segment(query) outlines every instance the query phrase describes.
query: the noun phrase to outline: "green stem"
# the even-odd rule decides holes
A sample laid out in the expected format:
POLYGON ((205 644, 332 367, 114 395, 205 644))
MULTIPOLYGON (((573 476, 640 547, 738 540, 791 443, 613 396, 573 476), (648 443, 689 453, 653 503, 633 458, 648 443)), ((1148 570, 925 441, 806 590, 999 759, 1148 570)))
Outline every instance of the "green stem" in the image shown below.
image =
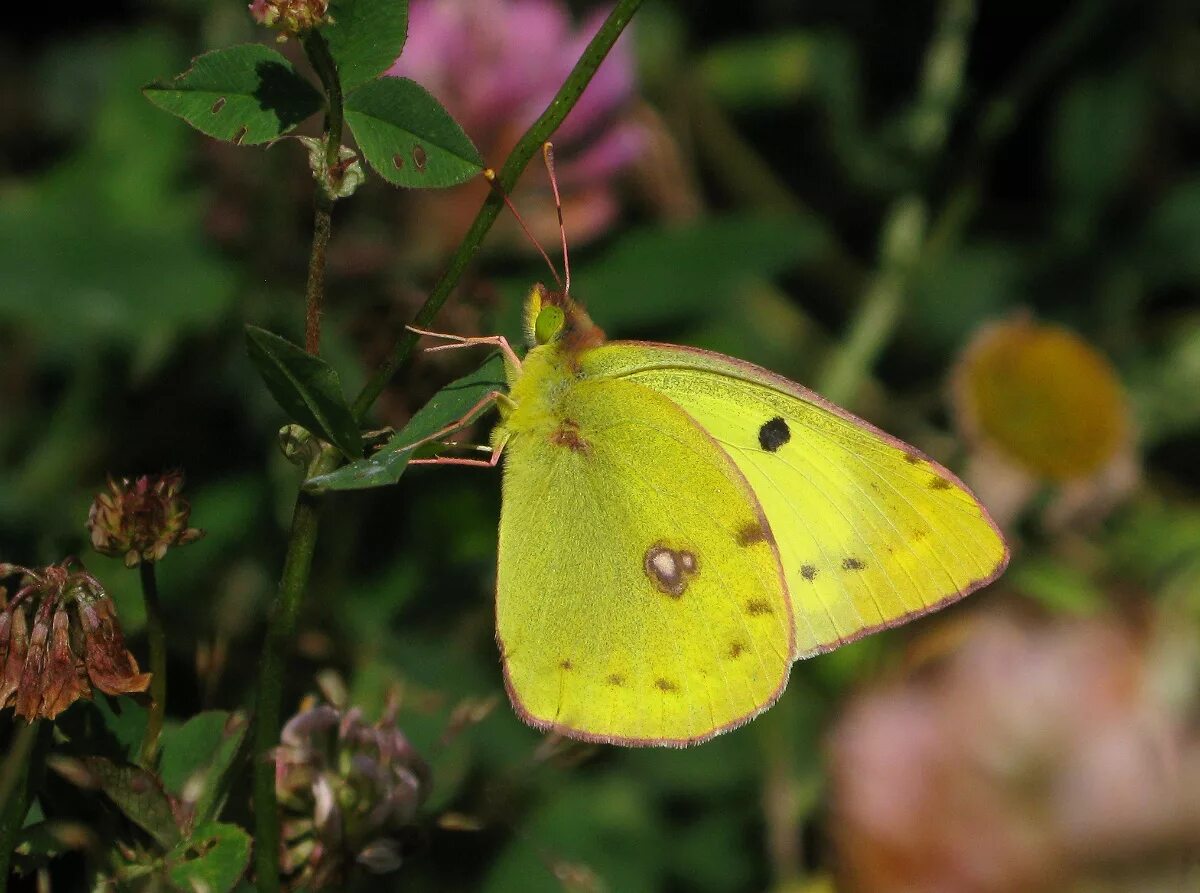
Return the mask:
MULTIPOLYGON (((300 489, 297 496, 279 588, 269 618, 256 695, 253 773, 253 800, 255 816, 256 889, 270 893, 280 890, 279 859, 281 837, 274 779, 274 762, 271 755, 278 743, 287 657, 294 636, 303 596, 307 588, 317 538, 321 496, 300 489)), ((314 202, 314 231, 310 254, 306 292, 306 350, 313 355, 319 352, 322 308, 325 294, 325 269, 326 251, 331 232, 334 192, 331 188, 342 176, 340 153, 344 119, 342 90, 337 70, 325 39, 314 30, 302 36, 303 47, 325 90, 327 102, 325 129, 325 172, 319 177, 314 202)), ((306 471, 305 478, 331 471, 340 463, 337 450, 326 444, 306 471)))
POLYGON ((320 33, 314 30, 306 33, 302 39, 302 45, 309 60, 322 83, 326 94, 327 104, 325 128, 326 144, 326 164, 332 170, 338 168, 340 164, 339 152, 342 141, 344 114, 342 89, 336 66, 326 41, 320 33))
POLYGON ((146 615, 146 629, 149 645, 151 679, 150 692, 152 701, 141 746, 141 761, 144 766, 151 767, 156 756, 164 721, 167 689, 166 648, 166 631, 157 589, 155 566, 153 562, 143 561, 138 565, 146 615))
MULTIPOLYGON (((254 772, 253 794, 256 836, 255 849, 257 891, 278 891, 280 887, 278 872, 280 844, 280 831, 275 788, 275 772, 272 752, 278 744, 287 657, 294 635, 300 608, 309 577, 316 543, 321 500, 319 495, 300 490, 295 504, 287 551, 277 595, 271 611, 260 669, 255 713, 254 772)), ((326 445, 307 471, 306 478, 331 471, 339 464, 339 452, 326 445)))
MULTIPOLYGON (((504 205, 502 196, 511 192, 526 166, 566 117, 643 0, 619 0, 581 56, 564 83, 543 113, 525 133, 509 155, 494 181, 498 188, 491 191, 441 277, 414 318, 413 326, 426 327, 432 322, 475 255, 504 205)), ((354 415, 361 421, 392 377, 407 359, 419 336, 406 330, 399 338, 391 356, 372 374, 353 404, 354 415)))
MULTIPOLYGON (((882 229, 879 264, 841 346, 834 354, 819 380, 818 390, 836 403, 851 403, 891 336, 902 314, 903 304, 926 240, 928 205, 920 190, 915 188, 898 197, 889 210, 882 229)), ((920 91, 910 119, 909 141, 920 170, 926 170, 942 152, 949 131, 951 116, 961 97, 969 40, 976 13, 975 0, 943 0, 937 30, 926 52, 920 91)))
POLYGON ((343 177, 340 154, 344 122, 343 96, 337 70, 326 41, 317 31, 310 31, 302 39, 304 49, 325 90, 327 101, 325 129, 325 175, 319 178, 314 200, 314 225, 306 291, 306 312, 305 343, 307 352, 315 355, 319 353, 321 320, 325 288, 326 251, 331 232, 332 210, 335 199, 333 192, 326 183, 335 184, 343 177))
POLYGON ((321 326, 325 288, 326 251, 331 232, 333 199, 319 186, 315 199, 313 237, 310 254, 306 292, 305 350, 314 355, 319 354, 321 326))
POLYGON ((31 798, 30 771, 32 756, 39 729, 39 721, 18 728, 0 774, 0 893, 5 893, 10 875, 11 861, 18 836, 23 826, 31 798))

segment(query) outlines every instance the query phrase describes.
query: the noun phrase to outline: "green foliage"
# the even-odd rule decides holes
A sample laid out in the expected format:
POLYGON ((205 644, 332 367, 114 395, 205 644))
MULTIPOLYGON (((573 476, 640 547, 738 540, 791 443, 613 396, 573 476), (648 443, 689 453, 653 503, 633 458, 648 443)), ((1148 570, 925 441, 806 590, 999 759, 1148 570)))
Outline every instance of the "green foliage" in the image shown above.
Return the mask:
POLYGON ((417 188, 445 187, 464 182, 483 170, 482 158, 462 129, 427 90, 407 78, 387 77, 371 82, 348 96, 346 100, 346 119, 364 155, 375 171, 395 185, 417 188))
POLYGON ((186 890, 208 889, 214 893, 227 893, 237 886, 249 862, 252 840, 245 831, 233 825, 211 822, 197 827, 189 838, 181 842, 166 855, 167 876, 176 887, 186 890))
POLYGON ((104 793, 123 814, 165 848, 171 848, 182 839, 170 800, 159 779, 147 770, 131 765, 122 765, 100 757, 91 757, 83 761, 92 782, 104 793))
POLYGON ((319 29, 328 43, 331 54, 336 63, 343 90, 349 93, 375 78, 392 65, 401 54, 408 32, 408 0, 333 0, 328 11, 333 22, 319 29))
POLYGON ((273 396, 290 419, 338 447, 350 460, 362 456, 362 443, 357 424, 346 402, 336 370, 319 358, 304 351, 282 337, 249 324, 246 328, 246 340, 250 357, 273 396))
POLYGON ((576 271, 572 285, 572 293, 596 304, 598 316, 608 325, 634 328, 675 321, 733 303, 737 288, 756 278, 768 278, 811 262, 825 248, 825 235, 817 221, 802 217, 733 217, 713 218, 691 225, 668 229, 635 229, 622 236, 603 255, 576 271))
POLYGON ((706 88, 720 101, 742 108, 760 106, 771 107, 794 101, 813 87, 813 56, 820 46, 820 39, 807 32, 799 31, 751 38, 723 44, 709 51, 701 62, 701 72, 706 88))
POLYGON ((240 145, 255 145, 275 140, 321 109, 322 97, 277 51, 258 44, 247 44, 209 52, 196 58, 190 69, 172 80, 148 85, 143 92, 152 103, 180 117, 205 134, 240 145))
POLYGON ((204 711, 193 716, 182 726, 164 731, 158 769, 165 789, 179 800, 188 814, 188 821, 196 827, 193 838, 201 833, 198 828, 218 817, 228 795, 236 760, 245 740, 248 724, 244 714, 221 711, 204 711))
POLYGON ((503 359, 496 354, 474 372, 455 381, 443 388, 398 432, 376 453, 335 471, 309 479, 304 486, 311 490, 348 490, 390 485, 397 482, 415 453, 415 448, 437 432, 456 423, 462 428, 491 408, 477 405, 488 394, 504 386, 503 359))

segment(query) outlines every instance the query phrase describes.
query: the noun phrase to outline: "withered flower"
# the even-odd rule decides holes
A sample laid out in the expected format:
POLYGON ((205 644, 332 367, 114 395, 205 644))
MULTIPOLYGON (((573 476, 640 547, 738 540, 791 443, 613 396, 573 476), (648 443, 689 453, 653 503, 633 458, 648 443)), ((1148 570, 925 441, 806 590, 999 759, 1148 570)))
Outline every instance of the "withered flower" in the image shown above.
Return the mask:
POLYGON ((310 701, 282 730, 280 746, 276 750, 276 792, 284 812, 285 847, 282 856, 283 870, 292 876, 294 888, 314 890, 341 888, 354 865, 377 875, 398 869, 401 861, 401 832, 414 821, 419 804, 428 792, 428 768, 395 724, 394 710, 389 709, 377 723, 367 723, 360 709, 310 701))
POLYGON ((6 608, 0 615, 0 709, 8 705, 10 700, 18 689, 28 648, 28 631, 24 611, 6 608))
POLYGON ((51 638, 43 687, 41 714, 52 719, 77 700, 92 698, 83 660, 76 655, 72 648, 70 640, 70 618, 68 608, 60 603, 55 611, 51 628, 51 638))
POLYGON ((94 685, 106 694, 117 695, 124 693, 146 691, 152 674, 140 673, 136 660, 126 647, 112 601, 104 594, 97 598, 91 593, 79 597, 77 605, 82 625, 87 673, 94 685))
POLYGON ((123 558, 129 568, 144 562, 160 561, 170 547, 188 544, 202 537, 204 531, 188 527, 190 504, 180 493, 184 481, 182 473, 173 472, 161 475, 143 475, 133 480, 126 478, 115 480, 109 477, 109 491, 97 495, 90 509, 88 523, 93 546, 101 554, 123 558))
POLYGON ((114 607, 99 582, 82 568, 73 569, 70 562, 35 570, 8 565, 2 569, 23 574, 22 587, 8 604, 0 603, 0 709, 13 706, 15 714, 29 721, 39 718, 53 719, 77 700, 92 697, 92 685, 110 695, 145 692, 151 675, 140 673, 135 659, 126 648, 114 607))
POLYGON ((21 678, 16 693, 15 714, 31 721, 39 715, 43 699, 43 682, 46 666, 51 614, 54 604, 52 600, 46 600, 37 612, 21 678))

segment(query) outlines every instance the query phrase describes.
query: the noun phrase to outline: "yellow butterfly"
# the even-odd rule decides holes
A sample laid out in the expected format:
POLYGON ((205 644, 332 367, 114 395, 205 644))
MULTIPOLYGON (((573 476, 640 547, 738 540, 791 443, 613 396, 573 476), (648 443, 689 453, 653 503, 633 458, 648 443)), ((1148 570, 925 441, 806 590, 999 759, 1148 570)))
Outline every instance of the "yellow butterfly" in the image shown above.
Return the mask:
POLYGON ((566 292, 552 292, 539 285, 529 294, 524 312, 528 352, 519 359, 503 338, 454 338, 455 342, 498 344, 504 352, 508 392, 493 395, 501 417, 490 438, 491 460, 443 459, 434 461, 495 465, 505 455, 496 601, 497 634, 507 689, 516 711, 527 723, 574 738, 625 745, 684 745, 701 742, 750 720, 781 696, 792 663, 944 606, 994 580, 1008 563, 1007 546, 984 508, 953 474, 915 450, 800 386, 759 367, 720 354, 673 345, 626 341, 611 342, 566 292))

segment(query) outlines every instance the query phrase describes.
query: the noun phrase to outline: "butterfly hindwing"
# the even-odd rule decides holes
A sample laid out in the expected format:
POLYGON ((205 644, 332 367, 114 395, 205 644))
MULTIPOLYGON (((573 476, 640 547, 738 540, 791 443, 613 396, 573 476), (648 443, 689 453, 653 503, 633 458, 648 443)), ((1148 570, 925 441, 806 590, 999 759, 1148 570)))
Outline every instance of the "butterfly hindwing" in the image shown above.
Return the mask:
POLYGON ((514 414, 502 424, 507 440, 497 588, 497 633, 513 705, 532 724, 586 739, 628 744, 683 744, 698 741, 750 719, 775 700, 785 684, 794 644, 791 608, 778 554, 752 489, 734 462, 695 421, 667 398, 633 382, 575 380, 556 395, 553 412, 514 414))
POLYGON ((583 354, 582 373, 590 377, 640 384, 666 397, 686 411, 726 450, 750 483, 774 532, 796 615, 796 657, 817 653, 937 608, 988 583, 1002 571, 1009 555, 1002 538, 984 509, 957 477, 915 450, 795 384, 758 367, 717 354, 678 346, 614 341, 583 354))

